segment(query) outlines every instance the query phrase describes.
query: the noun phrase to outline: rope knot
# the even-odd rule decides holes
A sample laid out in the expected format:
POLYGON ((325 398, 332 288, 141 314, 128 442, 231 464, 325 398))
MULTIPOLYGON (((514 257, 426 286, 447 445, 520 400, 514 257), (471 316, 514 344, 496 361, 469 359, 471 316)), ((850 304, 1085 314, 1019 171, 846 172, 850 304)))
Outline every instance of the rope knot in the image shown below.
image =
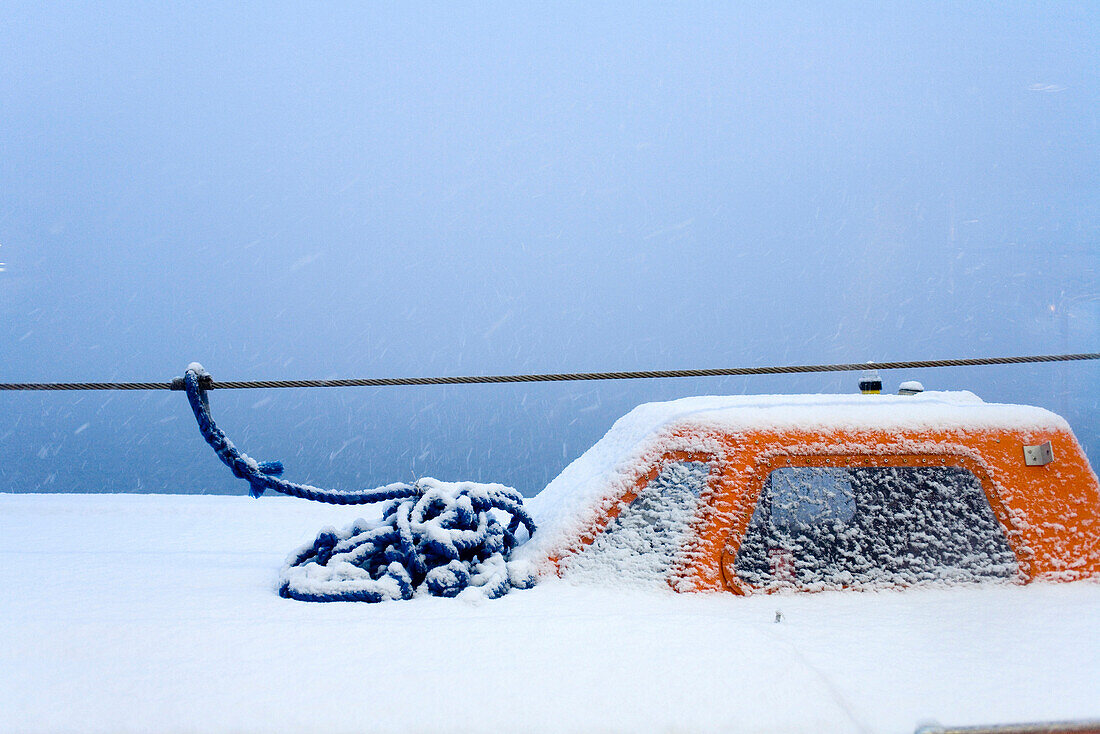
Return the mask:
POLYGON ((511 561, 511 550, 519 544, 514 531, 510 531, 494 513, 508 511, 501 499, 518 500, 518 493, 504 486, 470 483, 446 483, 424 478, 411 486, 418 494, 385 505, 381 519, 373 521, 358 520, 342 532, 324 528, 314 541, 292 554, 282 572, 281 596, 309 601, 409 599, 422 589, 433 596, 454 597, 470 587, 479 587, 483 595, 494 599, 514 588, 529 588, 537 581, 527 565, 511 561), (475 505, 484 508, 475 513, 475 505))
POLYGON ((537 579, 528 565, 511 560, 512 552, 522 541, 518 534, 522 525, 528 539, 537 527, 524 508, 522 494, 500 484, 447 483, 428 478, 356 492, 331 491, 282 479, 283 465, 278 461, 258 462, 237 449, 211 417, 207 390, 213 379, 199 364, 191 363, 182 379, 201 434, 236 477, 247 480, 252 497, 260 497, 267 488, 296 497, 334 504, 381 504, 381 518, 371 522, 360 520, 341 532, 325 527, 312 543, 293 553, 282 573, 279 595, 306 601, 377 601, 412 598, 421 589, 434 596, 452 597, 473 586, 492 599, 514 588, 531 588, 537 579))

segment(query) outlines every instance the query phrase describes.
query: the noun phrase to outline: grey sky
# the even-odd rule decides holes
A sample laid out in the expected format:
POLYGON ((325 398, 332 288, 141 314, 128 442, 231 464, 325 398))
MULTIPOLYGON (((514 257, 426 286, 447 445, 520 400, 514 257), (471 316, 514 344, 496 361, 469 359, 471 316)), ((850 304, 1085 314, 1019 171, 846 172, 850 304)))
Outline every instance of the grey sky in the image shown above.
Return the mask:
MULTIPOLYGON (((477 4, 207 5, 6 3, 0 33, 0 361, 0 380, 169 379, 197 359, 220 379, 413 375, 698 367, 1098 350, 1100 343, 1100 90, 1097 4, 832 4, 814 9, 782 4, 477 4)), ((854 390, 856 376, 826 376, 536 386, 323 390, 214 394, 214 413, 234 440, 259 459, 283 459, 290 478, 349 488, 425 475, 500 481, 534 493, 636 403, 691 394, 854 390)), ((200 441, 181 394, 22 394, 0 394, 0 491, 244 491, 200 441)), ((988 400, 1038 404, 1062 412, 1100 463, 1099 368, 1089 364, 884 374, 887 390, 914 376, 930 388, 970 388, 988 400)))

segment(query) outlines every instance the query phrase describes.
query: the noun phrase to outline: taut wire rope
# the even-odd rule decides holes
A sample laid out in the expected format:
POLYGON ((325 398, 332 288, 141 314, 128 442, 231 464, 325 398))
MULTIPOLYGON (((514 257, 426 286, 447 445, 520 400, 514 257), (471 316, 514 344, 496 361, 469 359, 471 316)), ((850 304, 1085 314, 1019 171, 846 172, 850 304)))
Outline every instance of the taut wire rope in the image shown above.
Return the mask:
MULTIPOLYGON (((884 370, 1024 364, 1094 360, 1100 359, 1100 352, 1067 354, 852 363, 700 369, 496 375, 387 378, 216 381, 204 375, 203 390, 332 387, 378 387, 401 386, 552 382, 673 378, 845 372, 873 369, 884 370)), ((133 390, 186 390, 183 377, 167 382, 67 382, 45 383, 0 383, 0 391, 133 390)))

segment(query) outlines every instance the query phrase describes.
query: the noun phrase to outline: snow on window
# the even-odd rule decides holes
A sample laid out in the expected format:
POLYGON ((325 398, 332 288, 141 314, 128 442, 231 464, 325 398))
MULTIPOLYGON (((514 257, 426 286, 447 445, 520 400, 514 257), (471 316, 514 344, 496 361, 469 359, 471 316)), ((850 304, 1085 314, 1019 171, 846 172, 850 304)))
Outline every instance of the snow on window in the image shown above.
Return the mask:
POLYGON ((771 520, 775 526, 789 533, 833 521, 848 522, 855 512, 854 498, 848 469, 816 468, 810 469, 789 467, 775 470, 771 474, 771 520))
POLYGON ((707 482, 710 467, 707 462, 689 461, 666 464, 660 472, 616 518, 583 551, 563 559, 561 566, 564 577, 607 585, 663 586, 668 573, 677 563, 690 525, 698 508, 700 496, 707 482))
POLYGON ((817 587, 934 582, 970 582, 993 578, 1010 578, 1017 573, 1017 561, 974 473, 960 467, 863 467, 855 468, 787 467, 771 471, 734 562, 734 572, 743 581, 758 587, 817 587))

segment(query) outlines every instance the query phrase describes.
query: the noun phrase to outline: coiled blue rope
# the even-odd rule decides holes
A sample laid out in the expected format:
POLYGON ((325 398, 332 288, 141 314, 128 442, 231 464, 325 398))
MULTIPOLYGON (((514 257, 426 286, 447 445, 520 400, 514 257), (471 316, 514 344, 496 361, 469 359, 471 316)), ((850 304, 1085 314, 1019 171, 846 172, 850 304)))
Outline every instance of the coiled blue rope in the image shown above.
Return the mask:
POLYGON ((413 484, 397 483, 358 492, 331 491, 282 479, 283 465, 279 462, 258 462, 237 449, 212 419, 207 391, 201 385, 210 376, 194 362, 183 376, 184 386, 202 436, 237 477, 248 481, 253 498, 269 489, 304 499, 342 505, 385 502, 381 520, 371 522, 360 520, 342 532, 326 527, 313 542, 294 553, 283 570, 279 588, 280 596, 307 601, 377 601, 412 598, 421 588, 435 596, 455 596, 468 587, 478 587, 489 599, 501 596, 513 588, 530 588, 537 579, 526 564, 510 561, 522 525, 529 538, 536 528, 517 491, 499 484, 447 483, 425 478, 413 484))

